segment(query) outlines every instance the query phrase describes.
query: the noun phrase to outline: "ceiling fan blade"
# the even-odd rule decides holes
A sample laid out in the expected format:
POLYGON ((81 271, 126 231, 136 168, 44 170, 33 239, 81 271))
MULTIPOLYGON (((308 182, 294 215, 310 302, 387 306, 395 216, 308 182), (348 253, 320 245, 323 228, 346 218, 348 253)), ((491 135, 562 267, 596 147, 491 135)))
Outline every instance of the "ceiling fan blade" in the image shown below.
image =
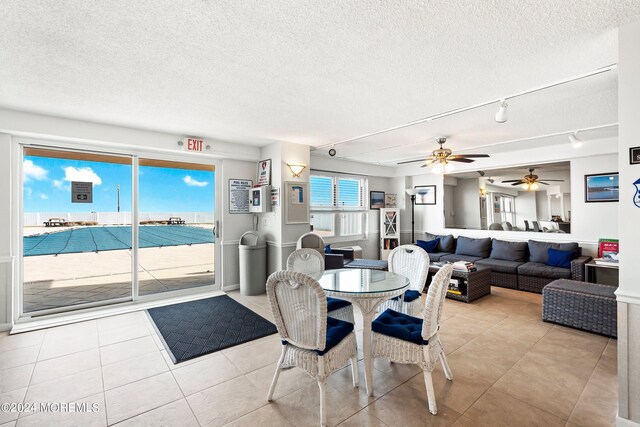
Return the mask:
POLYGON ((427 156, 429 157, 419 159, 417 160, 412 160, 399 162, 397 163, 398 165, 405 164, 421 162, 425 161, 432 161, 436 159, 432 156, 427 156))
POLYGON ((413 163, 422 162, 425 160, 423 159, 419 159, 417 160, 413 160, 398 162, 397 165, 408 164, 413 163))
POLYGON ((514 182, 521 183, 524 181, 520 179, 516 179, 518 180, 505 180, 500 182, 505 183, 510 183, 514 182))
POLYGON ((431 159, 427 159, 423 165, 421 166, 422 168, 427 167, 432 165, 436 160, 435 158, 431 159))
POLYGON ((515 186, 516 186, 524 184, 521 182, 516 182, 510 185, 515 186))
MULTIPOLYGON (((545 179, 545 181, 554 182, 564 182, 564 180, 550 179, 545 179)), ((540 177, 539 179, 541 179, 540 177)))
POLYGON ((487 154, 461 154, 457 156, 469 158, 487 158, 491 156, 487 154))
POLYGON ((551 184, 545 182, 539 181, 537 181, 538 184, 549 185, 551 184))
POLYGON ((451 157, 447 158, 447 161, 452 161, 456 162, 471 163, 475 161, 475 160, 462 157, 454 156, 449 156, 451 157))

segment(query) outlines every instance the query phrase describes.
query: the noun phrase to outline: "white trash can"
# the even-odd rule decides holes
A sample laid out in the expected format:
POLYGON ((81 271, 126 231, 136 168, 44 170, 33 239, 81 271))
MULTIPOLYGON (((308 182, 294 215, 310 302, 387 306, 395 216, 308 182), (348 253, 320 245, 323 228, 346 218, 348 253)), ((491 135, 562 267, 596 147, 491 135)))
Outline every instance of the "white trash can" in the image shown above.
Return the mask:
POLYGON ((249 296, 263 294, 266 292, 266 245, 264 240, 256 231, 248 231, 241 236, 239 246, 240 290, 241 294, 249 296))

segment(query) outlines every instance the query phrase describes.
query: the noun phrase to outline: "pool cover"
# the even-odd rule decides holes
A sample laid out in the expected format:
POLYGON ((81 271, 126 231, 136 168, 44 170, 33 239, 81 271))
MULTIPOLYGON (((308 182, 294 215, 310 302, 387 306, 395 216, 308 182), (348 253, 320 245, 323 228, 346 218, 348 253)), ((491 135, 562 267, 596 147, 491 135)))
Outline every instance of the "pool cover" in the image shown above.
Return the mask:
MULTIPOLYGON (((131 249, 132 235, 132 228, 128 226, 106 226, 104 227, 86 227, 47 234, 24 237, 24 256, 52 255, 73 253, 94 252, 113 250, 131 249)), ((214 243, 213 229, 179 225, 168 225, 164 226, 139 226, 139 247, 142 248, 214 243)))

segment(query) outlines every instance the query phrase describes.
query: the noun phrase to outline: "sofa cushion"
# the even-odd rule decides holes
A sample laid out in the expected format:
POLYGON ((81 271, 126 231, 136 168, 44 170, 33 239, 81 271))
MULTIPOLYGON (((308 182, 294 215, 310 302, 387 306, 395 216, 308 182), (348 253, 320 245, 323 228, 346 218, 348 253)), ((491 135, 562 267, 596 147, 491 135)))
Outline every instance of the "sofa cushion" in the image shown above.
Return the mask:
POLYGON ((566 268, 571 268, 571 262, 576 256, 576 251, 567 251, 559 250, 552 248, 548 248, 548 254, 547 265, 552 266, 566 268))
POLYGON ((518 261, 523 263, 527 261, 528 250, 528 246, 527 242, 513 242, 494 239, 492 243, 490 258, 494 259, 510 261, 518 261))
POLYGON ((440 261, 454 262, 458 261, 475 262, 484 258, 475 256, 467 255, 451 254, 447 254, 449 255, 444 255, 440 257, 440 261))
POLYGON ((330 245, 331 244, 326 244, 324 250, 325 254, 330 254, 332 253, 332 249, 330 245))
POLYGON ((372 330, 377 333, 421 345, 429 342, 423 339, 421 332, 423 320, 418 318, 394 311, 395 310, 387 309, 372 323, 372 330))
POLYGON ((451 234, 447 235, 435 235, 427 232, 425 235, 427 240, 433 240, 436 238, 440 238, 439 246, 435 249, 440 252, 454 253, 456 246, 456 239, 451 234))
POLYGON ((518 274, 522 275, 555 279, 571 279, 571 270, 566 268, 556 267, 547 265, 542 263, 532 262, 528 262, 518 267, 518 274))
POLYGON ((440 237, 429 241, 417 240, 416 241, 416 245, 420 247, 426 251, 427 253, 431 253, 436 252, 436 250, 440 242, 440 237))
POLYGON ((330 312, 352 305, 350 302, 343 300, 337 298, 327 297, 327 311, 330 312))
POLYGON ((431 262, 437 262, 441 260, 441 256, 442 257, 446 255, 450 255, 450 253, 446 252, 437 252, 435 253, 430 253, 428 254, 430 263, 431 262))
POLYGON ((524 264, 523 262, 515 261, 511 261, 499 259, 488 258, 486 259, 482 259, 475 262, 477 266, 487 267, 491 268, 495 272, 517 274, 518 270, 518 267, 524 264))
POLYGON ((492 243, 490 238, 468 238, 470 237, 459 236, 457 240, 456 249, 455 254, 472 256, 482 258, 488 258, 491 252, 492 243))
POLYGON ((580 253, 578 243, 573 242, 569 243, 563 243, 545 242, 530 240, 528 241, 529 257, 529 261, 539 263, 546 264, 548 257, 548 249, 551 248, 566 251, 575 251, 578 256, 580 253))

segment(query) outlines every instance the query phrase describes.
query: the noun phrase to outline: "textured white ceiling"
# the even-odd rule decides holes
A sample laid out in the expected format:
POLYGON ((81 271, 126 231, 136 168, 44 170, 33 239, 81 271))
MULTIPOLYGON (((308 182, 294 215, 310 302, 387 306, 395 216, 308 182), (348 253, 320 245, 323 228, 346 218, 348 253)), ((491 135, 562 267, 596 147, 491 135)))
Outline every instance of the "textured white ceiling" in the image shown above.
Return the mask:
MULTIPOLYGON (((260 145, 276 140, 318 145, 344 140, 445 111, 493 99, 589 71, 617 62, 617 26, 640 18, 639 0, 402 1, 394 2, 364 0, 288 1, 137 0, 83 1, 2 0, 0 10, 0 106, 88 120, 260 145)), ((446 133, 460 148, 616 121, 616 73, 608 74, 510 102, 510 121, 499 127, 493 120, 493 106, 359 144, 342 145, 338 155, 353 153, 357 161, 380 162, 420 155, 426 148, 415 143, 446 133), (400 144, 414 145, 375 152, 383 147, 400 144)))

